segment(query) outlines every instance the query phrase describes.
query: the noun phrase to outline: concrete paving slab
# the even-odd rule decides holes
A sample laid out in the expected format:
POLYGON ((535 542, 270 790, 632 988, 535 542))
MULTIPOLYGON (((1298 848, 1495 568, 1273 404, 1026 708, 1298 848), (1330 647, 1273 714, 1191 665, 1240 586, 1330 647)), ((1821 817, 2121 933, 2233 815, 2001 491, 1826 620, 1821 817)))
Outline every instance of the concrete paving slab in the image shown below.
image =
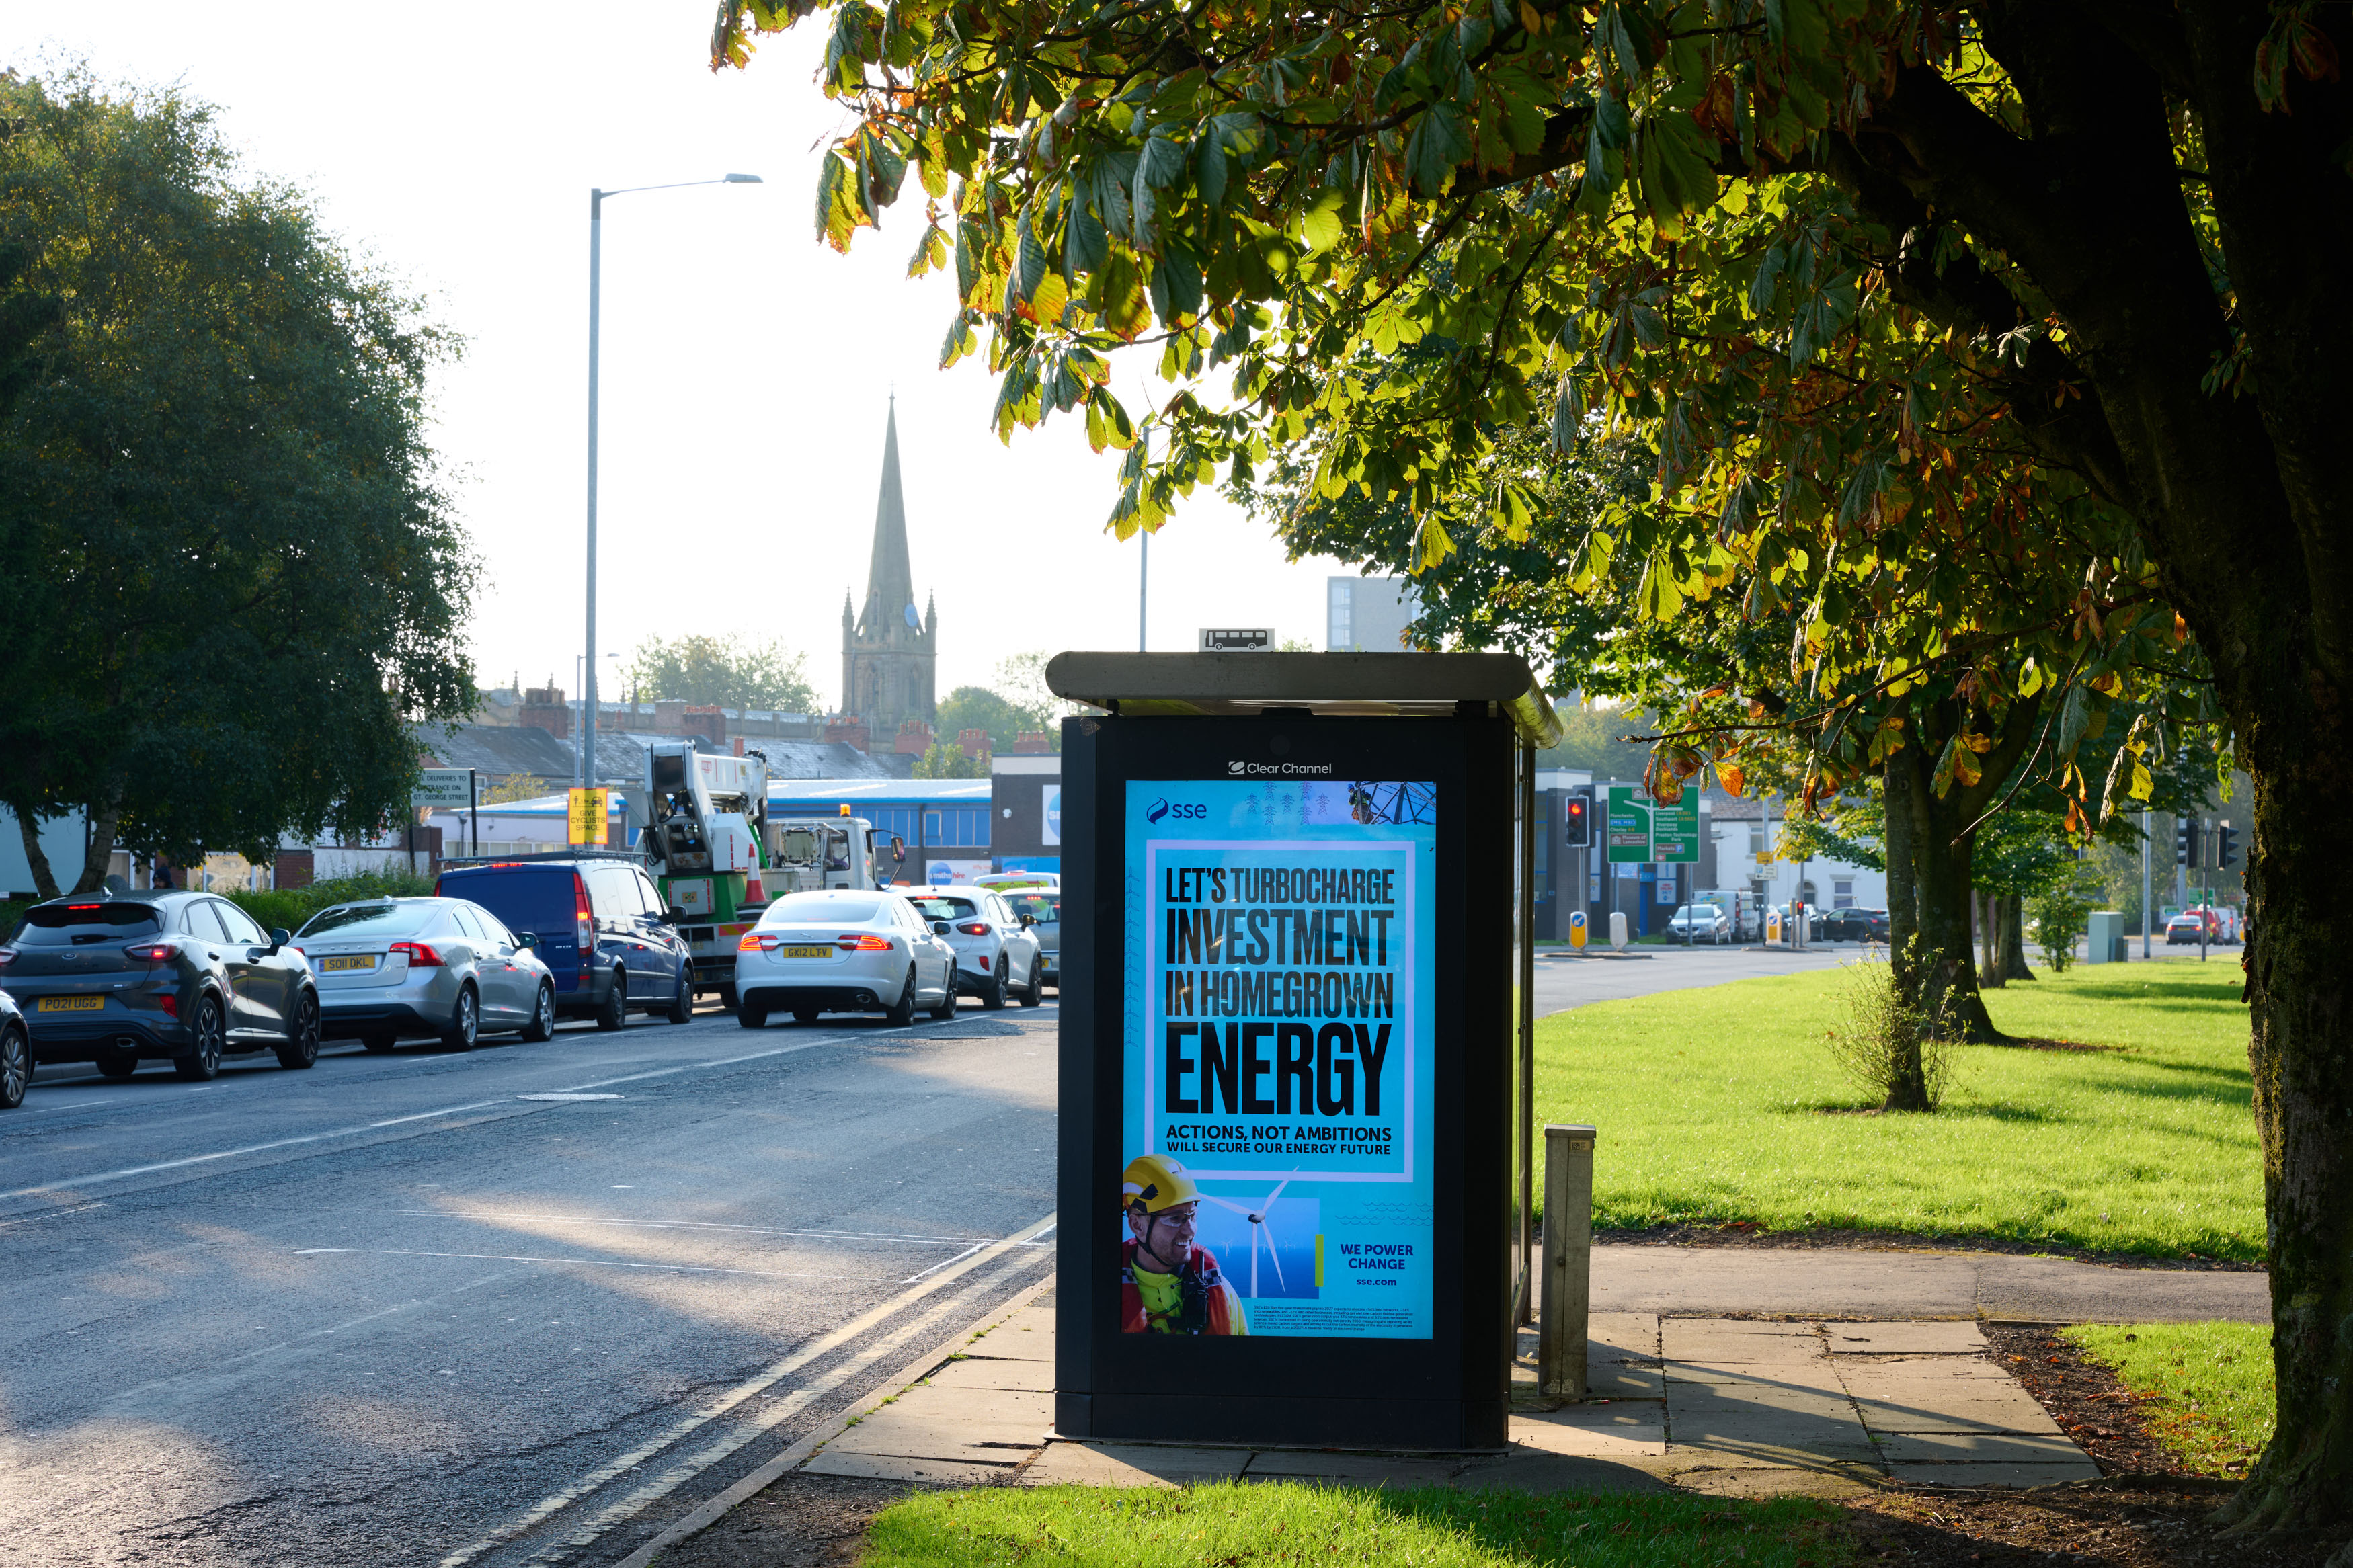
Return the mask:
POLYGON ((1509 1441, 1540 1451, 1572 1457, 1591 1458, 1663 1457, 1666 1451, 1666 1420, 1663 1404, 1651 1402, 1570 1405, 1555 1411, 1515 1413, 1509 1418, 1509 1441))
POLYGON ((1313 1452, 1261 1451, 1251 1455, 1240 1479, 1247 1480, 1316 1480, 1331 1484, 1389 1489, 1453 1485, 1461 1467, 1460 1461, 1313 1452))
POLYGON ((1859 1394, 1864 1390, 1942 1384, 1989 1384, 2009 1386, 2014 1384, 2008 1368, 1988 1358, 1961 1355, 1918 1355, 1861 1358, 1837 1357, 1835 1372, 1846 1387, 1859 1394))
POLYGON ((1837 1388, 1840 1382, 1830 1357, 1819 1355, 1810 1359, 1794 1358, 1776 1363, 1751 1363, 1732 1361, 1677 1360, 1666 1362, 1661 1371, 1664 1383, 1671 1384, 1749 1384, 1837 1388))
POLYGON ((1708 1496, 1741 1499, 1760 1499, 1796 1495, 1834 1500, 1866 1494, 1874 1487, 1861 1472, 1764 1465, 1728 1467, 1709 1465, 1673 1471, 1672 1481, 1679 1489, 1708 1496))
POLYGON ((1041 1447, 1051 1421, 1051 1394, 1029 1391, 915 1385, 895 1401, 871 1413, 828 1443, 828 1451, 996 1462, 997 1455, 1041 1447))
POLYGON ((1851 1319, 2020 1319, 2037 1321, 2270 1321, 2268 1286, 2263 1273, 2126 1268, 2011 1255, 1832 1247, 1692 1247, 1658 1244, 1605 1244, 1593 1248, 1592 1304, 1597 1311, 1822 1313, 1851 1319))
POLYGON ((948 1387, 1020 1390, 1051 1394, 1052 1363, 975 1356, 968 1356, 949 1363, 934 1373, 928 1381, 934 1385, 948 1387))
POLYGON ((1983 1353, 1989 1347, 1982 1332, 1975 1321, 1909 1321, 1864 1323, 1831 1322, 1823 1325, 1828 1347, 1833 1354, 1958 1354, 1983 1353))
POLYGON ((1055 1441, 1018 1477, 1021 1485, 1072 1484, 1138 1487, 1172 1487, 1205 1480, 1233 1479, 1251 1457, 1248 1450, 1055 1441))
POLYGON ((1947 1432, 1891 1435, 1880 1438, 1880 1456, 1888 1466, 1944 1463, 2091 1464, 2079 1448, 2063 1436, 2017 1435, 1947 1432))
POLYGON ((973 1486, 997 1483, 1012 1475, 1020 1456, 1003 1465, 893 1456, 835 1452, 830 1447, 800 1467, 805 1473, 923 1482, 945 1486, 973 1486))
POLYGON ((1952 1487, 2012 1487, 2021 1489, 2054 1485, 2096 1478, 2098 1469, 2088 1458, 2067 1464, 2033 1464, 2002 1463, 1926 1465, 1890 1465, 1892 1479, 1907 1483, 1952 1487))
POLYGON ((1665 1403, 1672 1424, 1679 1428, 1684 1422, 1768 1414, 1786 1417, 1852 1424, 1857 1418, 1852 1399, 1841 1389, 1790 1384, 1670 1384, 1665 1403))
MULTIPOLYGON (((1596 1312, 1589 1315, 1588 1325, 1589 1360, 1621 1360, 1628 1359, 1654 1361, 1660 1357, 1660 1325, 1656 1314, 1641 1313, 1596 1312)), ((1532 1344, 1535 1337, 1533 1329, 1527 1334, 1532 1344)))
POLYGON ((1522 1447, 1498 1458, 1473 1460, 1463 1466, 1455 1484, 1465 1489, 1499 1488, 1541 1496, 1571 1491, 1661 1493, 1672 1489, 1645 1468, 1630 1463, 1561 1455, 1522 1447))
POLYGON ((1619 1363, 1589 1364, 1588 1371, 1588 1397, 1594 1399, 1630 1400, 1659 1400, 1664 1395, 1664 1373, 1659 1368, 1619 1363))
MULTIPOLYGON (((1866 1426, 1877 1434, 1907 1434, 1968 1432, 2058 1435, 2061 1429, 2042 1406, 2022 1391, 2012 1389, 2010 1397, 1973 1399, 1924 1398, 1916 1400, 1857 1398, 1857 1406, 1866 1426)), ((1948 1384, 1940 1385, 1947 1390, 1959 1385, 1948 1384)))
POLYGON ((1042 1309, 1032 1302, 977 1341, 965 1347, 967 1352, 1003 1358, 1034 1360, 1050 1362, 1053 1356, 1054 1321, 1052 1309, 1042 1309))
POLYGON ((1668 1363, 1715 1363, 1746 1365, 1813 1362, 1825 1357, 1821 1341, 1808 1332, 1773 1335, 1733 1335, 1697 1331, 1677 1331, 1671 1326, 1662 1329, 1663 1360, 1668 1363))

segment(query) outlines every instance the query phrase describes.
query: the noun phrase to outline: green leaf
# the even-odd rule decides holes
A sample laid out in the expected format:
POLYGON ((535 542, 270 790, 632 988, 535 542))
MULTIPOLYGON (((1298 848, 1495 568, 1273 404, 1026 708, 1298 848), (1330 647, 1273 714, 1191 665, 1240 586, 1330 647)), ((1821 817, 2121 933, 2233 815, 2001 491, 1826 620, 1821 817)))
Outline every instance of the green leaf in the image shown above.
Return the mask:
POLYGON ((1442 194, 1457 168, 1469 157, 1472 144, 1460 110, 1451 103, 1433 104, 1418 121, 1407 148, 1407 166, 1413 186, 1427 198, 1442 194))

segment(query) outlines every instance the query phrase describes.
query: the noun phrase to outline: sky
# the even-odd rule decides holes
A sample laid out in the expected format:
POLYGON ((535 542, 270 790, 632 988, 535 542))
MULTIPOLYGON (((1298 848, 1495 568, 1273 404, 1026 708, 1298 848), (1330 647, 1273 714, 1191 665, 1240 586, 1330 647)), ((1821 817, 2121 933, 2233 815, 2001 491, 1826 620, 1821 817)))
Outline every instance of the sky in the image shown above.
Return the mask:
MULTIPOLYGON (((571 693, 584 636, 588 191, 754 173, 765 184, 631 193, 604 205, 599 649, 624 655, 642 638, 709 632, 801 650, 821 701, 839 701, 841 600, 863 600, 887 404, 895 391, 915 589, 939 605, 938 691, 991 680, 1000 659, 1023 651, 1136 647, 1139 551, 1105 532, 1120 453, 1091 454, 1081 420, 1064 416, 1001 446, 988 419, 995 386, 978 356, 941 373, 936 356, 955 303, 949 278, 904 279, 923 213, 918 184, 843 258, 812 233, 818 151, 845 122, 812 83, 819 35, 771 37, 745 72, 707 69, 711 4, 416 4, 389 8, 255 2, 139 11, 0 0, 0 62, 34 74, 81 61, 103 82, 174 87, 213 104, 248 173, 307 191, 330 234, 402 284, 467 345, 434 385, 435 436, 478 558, 473 647, 481 685, 553 680, 571 693)), ((1323 646, 1325 578, 1352 569, 1324 559, 1289 563, 1263 523, 1199 491, 1150 545, 1149 647, 1190 649, 1200 626, 1263 626, 1323 646)), ((1116 366, 1114 386, 1134 410, 1147 390, 1143 353, 1116 366)))

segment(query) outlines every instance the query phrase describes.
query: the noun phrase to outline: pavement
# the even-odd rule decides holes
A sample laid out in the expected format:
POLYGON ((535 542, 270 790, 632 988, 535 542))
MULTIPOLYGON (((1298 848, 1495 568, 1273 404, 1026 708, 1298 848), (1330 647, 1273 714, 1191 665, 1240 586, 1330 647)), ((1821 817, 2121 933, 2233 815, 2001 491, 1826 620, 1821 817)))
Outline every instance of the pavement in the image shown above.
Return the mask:
POLYGON ((1865 950, 1861 944, 1834 944, 1799 951, 1725 944, 1692 947, 1631 946, 1622 954, 1611 954, 1605 946, 1580 955, 1562 948, 1538 948, 1533 994, 1539 1017, 1595 1002, 1630 998, 1665 991, 1707 986, 1772 974, 1810 972, 1862 960, 1865 950))
POLYGON ((1531 1491, 1684 1489, 1725 1496, 1849 1495, 1891 1480, 1960 1486, 2042 1486, 2095 1478, 2099 1470, 2001 1364, 1993 1360, 1977 1322, 1950 1321, 1772 1321, 1634 1311, 1597 1311, 1590 1320, 1588 1401, 1566 1405, 1535 1397, 1535 1331, 1522 1331, 1506 1447, 1494 1453, 1447 1454, 1066 1440, 1050 1434, 1053 1326, 1051 1292, 1030 1301, 885 1401, 872 1403, 799 1466, 807 1474, 947 1484, 1173 1486, 1216 1479, 1311 1480, 1360 1486, 1499 1486, 1531 1491))
POLYGON ((855 1016, 747 1030, 714 1009, 682 1027, 636 1016, 617 1034, 571 1025, 538 1046, 499 1039, 461 1056, 418 1045, 385 1057, 337 1047, 307 1072, 236 1058, 212 1084, 182 1083, 160 1062, 119 1083, 71 1064, 42 1069, 25 1105, 0 1121, 0 1565, 304 1565, 609 1563, 901 1373, 911 1360, 1047 1277, 1052 1266, 1056 1006, 984 1013, 970 1000, 954 1020, 896 1030, 855 1016))

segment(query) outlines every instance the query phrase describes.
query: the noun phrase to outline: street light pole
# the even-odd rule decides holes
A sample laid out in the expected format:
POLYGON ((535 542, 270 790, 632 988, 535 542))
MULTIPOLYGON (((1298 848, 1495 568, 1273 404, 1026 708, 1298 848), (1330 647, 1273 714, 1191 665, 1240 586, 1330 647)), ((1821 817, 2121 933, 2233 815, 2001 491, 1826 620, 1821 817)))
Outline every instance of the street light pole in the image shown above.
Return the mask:
POLYGON ((597 710, 596 655, 599 383, 601 281, 601 210, 604 198, 621 194, 711 184, 761 184, 758 175, 730 174, 720 179, 608 190, 591 188, 586 527, 586 647, 582 700, 584 727, 581 738, 582 786, 594 787, 596 780, 595 738, 597 710))
POLYGON ((1139 652, 1147 651, 1146 634, 1148 602, 1148 547, 1151 535, 1149 531, 1143 531, 1140 537, 1139 607, 1139 652))

